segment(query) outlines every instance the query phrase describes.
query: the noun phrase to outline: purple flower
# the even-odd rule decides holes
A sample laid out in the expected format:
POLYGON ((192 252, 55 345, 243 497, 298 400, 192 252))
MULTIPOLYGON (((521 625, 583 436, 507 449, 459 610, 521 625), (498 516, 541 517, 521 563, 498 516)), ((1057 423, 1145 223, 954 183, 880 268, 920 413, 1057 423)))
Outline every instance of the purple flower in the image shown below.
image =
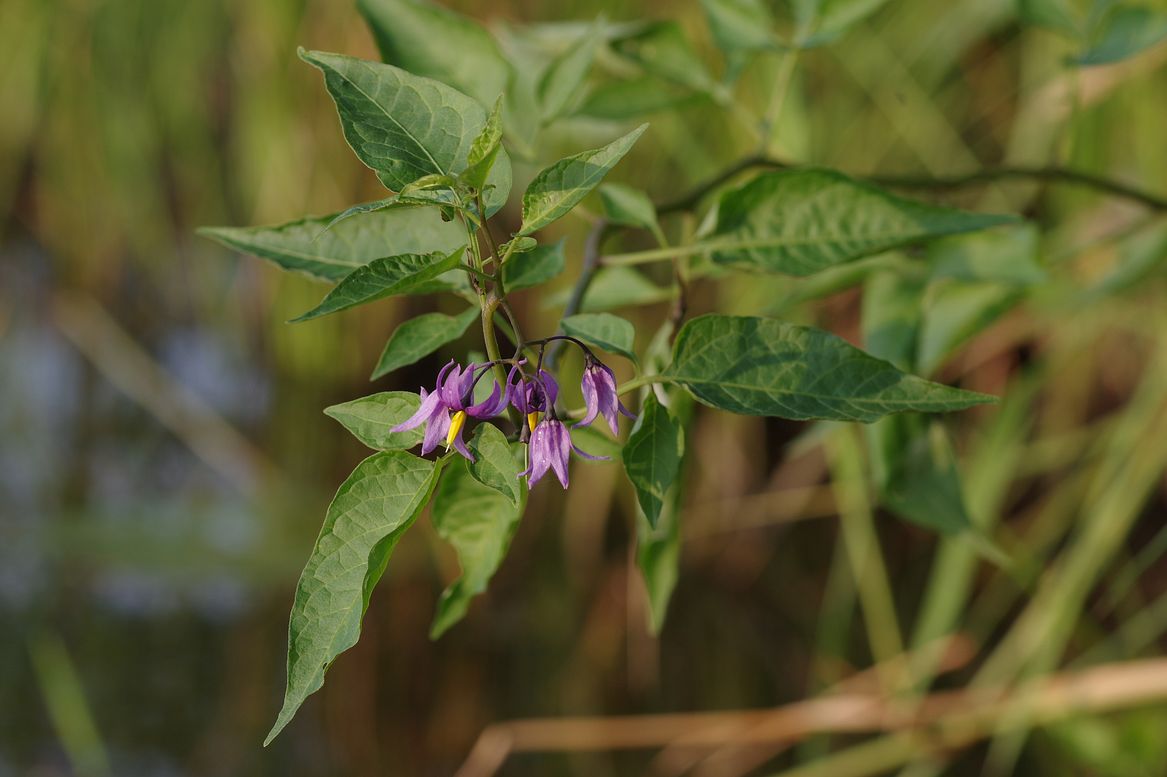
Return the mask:
POLYGON ((560 421, 552 416, 538 423, 533 430, 528 448, 529 462, 527 469, 519 475, 528 477, 528 486, 533 486, 549 469, 553 471, 565 490, 569 485, 568 466, 570 454, 573 450, 583 458, 591 460, 602 460, 608 457, 593 456, 584 452, 572 444, 567 427, 560 421))
POLYGON ((452 446, 468 460, 475 461, 461 437, 467 416, 483 420, 496 416, 505 408, 507 399, 496 382, 490 396, 481 403, 473 404, 473 392, 476 382, 491 365, 469 364, 463 369, 452 360, 438 374, 434 392, 427 392, 424 388, 420 389, 421 405, 412 417, 389 430, 396 433, 410 430, 425 422, 426 426, 421 452, 423 456, 434 450, 444 436, 447 450, 452 446))
POLYGON ((544 370, 540 369, 536 378, 528 380, 516 366, 508 377, 508 397, 510 402, 527 420, 527 433, 533 433, 541 415, 554 407, 558 393, 558 385, 552 375, 544 370), (512 382, 512 378, 517 374, 519 378, 518 382, 512 382))
POLYGON ((598 415, 603 415, 608 422, 614 436, 619 432, 617 414, 618 412, 630 418, 636 418, 618 399, 614 374, 606 365, 590 359, 584 370, 581 382, 581 389, 587 410, 586 417, 575 426, 586 426, 592 423, 598 415))

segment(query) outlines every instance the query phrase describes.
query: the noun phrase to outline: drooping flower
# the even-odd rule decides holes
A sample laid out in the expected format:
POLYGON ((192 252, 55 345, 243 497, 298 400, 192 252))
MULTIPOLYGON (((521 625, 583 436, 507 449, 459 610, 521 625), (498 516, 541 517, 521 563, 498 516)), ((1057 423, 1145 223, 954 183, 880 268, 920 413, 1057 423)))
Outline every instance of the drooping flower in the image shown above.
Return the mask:
POLYGON ((516 367, 508 378, 508 395, 510 403, 523 415, 527 422, 527 428, 523 436, 534 432, 542 414, 554 407, 558 394, 558 385, 553 376, 545 370, 540 369, 536 378, 528 379, 516 367), (516 382, 512 382, 512 378, 517 374, 520 379, 516 382))
POLYGON ((588 460, 603 460, 608 457, 590 455, 576 447, 571 441, 569 431, 564 423, 552 416, 545 418, 534 427, 528 448, 529 462, 527 469, 519 475, 528 477, 528 487, 533 487, 537 481, 545 475, 549 469, 553 471, 564 489, 569 485, 568 465, 571 451, 588 460))
POLYGON ((461 435, 467 418, 486 419, 498 415, 506 406, 507 398, 496 381, 490 396, 481 403, 473 403, 474 386, 481 375, 492 366, 472 363, 462 368, 452 359, 438 374, 434 392, 427 392, 424 387, 420 389, 421 405, 412 417, 389 430, 393 432, 404 432, 426 423, 421 452, 423 456, 434 450, 444 436, 447 450, 452 447, 471 462, 475 458, 466 447, 461 435))
POLYGON ((636 417, 619 401, 614 374, 611 369, 597 360, 589 359, 582 376, 581 389, 586 406, 586 416, 575 426, 587 426, 593 422, 598 415, 602 415, 608 422, 613 435, 617 435, 619 431, 617 412, 629 418, 636 417))

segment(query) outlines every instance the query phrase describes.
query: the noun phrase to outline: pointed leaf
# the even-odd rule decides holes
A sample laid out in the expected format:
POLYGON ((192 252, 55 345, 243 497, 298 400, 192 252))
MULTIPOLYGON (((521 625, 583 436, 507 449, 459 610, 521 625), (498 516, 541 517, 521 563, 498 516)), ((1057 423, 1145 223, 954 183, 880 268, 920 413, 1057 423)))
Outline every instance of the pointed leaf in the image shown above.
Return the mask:
POLYGON ((593 89, 586 100, 576 112, 577 115, 613 121, 622 121, 640 117, 652 113, 674 109, 702 98, 657 77, 648 76, 604 83, 593 89))
POLYGON ((420 399, 418 394, 400 391, 382 392, 328 407, 323 412, 339 422, 361 442, 372 449, 386 451, 407 450, 421 443, 424 435, 424 427, 396 433, 389 430, 410 418, 420 407, 420 399))
POLYGON ((517 235, 528 235, 552 223, 567 213, 590 192, 630 149, 647 127, 646 123, 624 136, 601 148, 587 151, 562 159, 539 173, 528 187, 523 197, 522 214, 522 225, 517 235))
POLYGON ((483 592, 507 551, 522 514, 526 491, 517 506, 496 491, 483 485, 472 477, 465 461, 459 458, 449 465, 436 494, 432 515, 434 526, 440 536, 454 546, 462 573, 441 595, 430 633, 431 639, 436 639, 465 616, 472 598, 483 592))
POLYGON ((496 102, 482 129, 471 145, 467 160, 467 167, 460 177, 467 186, 480 191, 485 184, 502 147, 501 97, 496 102))
MULTIPOLYGON (((475 100, 438 81, 418 76, 392 66, 324 52, 300 51, 301 58, 320 69, 324 76, 326 86, 336 105, 346 139, 360 160, 373 170, 385 186, 393 191, 400 191, 418 179, 431 175, 457 175, 463 171, 472 145, 487 122, 486 112, 475 100)), ((488 213, 493 213, 505 203, 511 187, 511 167, 504 150, 500 151, 488 179, 489 188, 484 197, 488 213)))
POLYGON ((638 362, 634 349, 635 330, 632 324, 624 319, 609 313, 585 313, 567 317, 560 323, 564 333, 580 339, 589 344, 610 352, 621 355, 636 363, 638 362))
POLYGON ((437 312, 424 314, 405 321, 396 328, 385 346, 370 380, 376 379, 404 366, 415 363, 438 349, 462 336, 479 314, 479 309, 470 308, 457 316, 451 316, 437 312))
POLYGON ((340 216, 309 217, 277 226, 241 228, 223 227, 203 227, 198 232, 231 248, 269 260, 285 269, 300 272, 319 279, 335 282, 350 274, 354 269, 384 256, 436 250, 446 254, 466 244, 465 232, 458 224, 442 222, 436 210, 408 207, 380 209, 340 222, 340 216))
POLYGON ((987 230, 977 233, 941 238, 930 243, 927 250, 927 258, 932 270, 933 279, 949 278, 968 282, 991 281, 1023 286, 1044 282, 1049 278, 1039 261, 1039 232, 1034 224, 1025 223, 987 230))
POLYGON ((347 276, 313 309, 292 320, 296 322, 309 320, 393 295, 410 293, 458 266, 462 253, 460 249, 446 256, 436 252, 428 254, 407 254, 377 259, 355 270, 347 276))
POLYGON ((779 49, 783 46, 774 33, 774 19, 763 0, 701 0, 711 32, 718 47, 724 52, 744 52, 769 49, 779 49))
POLYGON ((651 527, 656 528, 667 493, 680 475, 682 458, 684 451, 684 431, 682 426, 659 402, 654 394, 649 393, 641 409, 637 420, 623 449, 622 457, 626 472, 635 489, 638 501, 651 527))
POLYGON ((563 272, 565 265, 564 243, 561 239, 552 245, 538 246, 527 252, 513 255, 503 266, 502 271, 505 289, 511 291, 528 288, 547 282, 563 272))
POLYGON ((470 473, 475 480, 505 496, 513 504, 518 505, 523 496, 523 482, 518 474, 523 470, 521 445, 516 449, 496 426, 488 423, 478 425, 468 445, 476 460, 468 464, 470 473))
POLYGON ((766 173, 724 196, 719 203, 717 226, 712 239, 714 261, 743 269, 797 275, 809 275, 829 267, 938 236, 967 232, 1016 221, 1016 217, 966 212, 907 200, 834 172, 819 169, 766 173))
POLYGON ((597 25, 592 27, 560 56, 553 60, 539 81, 537 91, 543 117, 545 121, 555 118, 565 113, 572 103, 579 99, 585 79, 591 69, 596 50, 601 42, 602 28, 597 25))
POLYGON ((838 38, 852 26, 881 8, 888 0, 803 0, 796 4, 796 22, 799 28, 799 46, 807 48, 832 42, 838 38))
POLYGON ((798 420, 824 419, 870 422, 888 414, 907 411, 946 412, 996 400, 990 396, 946 387, 902 372, 889 363, 876 359, 831 333, 770 319, 707 315, 686 322, 674 343, 674 359, 665 376, 685 386, 701 402, 728 411, 748 415, 774 416, 798 420))
POLYGON ((435 464, 403 452, 380 452, 363 461, 341 486, 328 509, 321 531, 297 586, 290 619, 286 694, 279 715, 264 743, 268 745, 288 723, 305 699, 322 686, 326 669, 339 654, 356 644, 373 587, 381 579, 394 547, 429 499, 435 482, 435 464))

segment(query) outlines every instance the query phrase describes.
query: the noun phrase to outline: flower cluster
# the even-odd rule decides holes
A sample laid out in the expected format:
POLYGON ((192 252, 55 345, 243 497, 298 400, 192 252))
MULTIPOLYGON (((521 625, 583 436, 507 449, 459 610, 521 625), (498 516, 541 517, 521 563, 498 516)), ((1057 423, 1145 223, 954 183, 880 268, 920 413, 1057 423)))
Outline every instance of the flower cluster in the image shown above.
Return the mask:
MULTIPOLYGON (((401 432, 426 424, 421 453, 425 455, 434 450, 444 438, 446 449, 452 448, 470 461, 475 460, 461 437, 467 418, 490 419, 502 413, 509 404, 519 412, 522 422, 518 439, 528 443, 528 467, 521 473, 532 487, 549 471, 554 472, 564 489, 569 486, 568 463, 572 452, 590 461, 607 458, 587 454, 572 443, 568 427, 558 416, 555 407, 559 391, 556 379, 539 365, 531 376, 524 371, 525 360, 514 361, 504 389, 496 382, 488 398, 478 403, 473 402, 474 390, 478 381, 493 367, 495 363, 470 363, 464 368, 451 361, 440 371, 433 392, 420 389, 421 405, 414 415, 390 431, 401 432)), ((619 400, 613 371, 588 352, 581 387, 586 407, 585 417, 575 426, 588 426, 599 416, 605 417, 613 434, 618 434, 618 414, 635 417, 619 400)))

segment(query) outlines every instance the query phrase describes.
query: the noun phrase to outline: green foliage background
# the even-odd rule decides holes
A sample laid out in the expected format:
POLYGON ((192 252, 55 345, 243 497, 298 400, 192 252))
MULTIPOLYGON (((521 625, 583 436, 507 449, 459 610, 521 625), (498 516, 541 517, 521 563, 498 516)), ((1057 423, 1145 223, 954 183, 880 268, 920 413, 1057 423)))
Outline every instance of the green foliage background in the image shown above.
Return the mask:
MULTIPOLYGON (((917 431, 886 423, 823 442, 803 426, 699 410, 690 438, 683 527, 666 503, 654 532, 682 531, 685 541, 668 622, 659 640, 648 635, 649 605, 630 563, 636 504, 617 465, 575 468, 571 491, 536 490, 504 563, 465 621, 434 644, 426 639, 436 601, 457 570, 440 528, 418 520, 372 600, 360 644, 342 657, 286 736, 259 751, 281 693, 287 601, 332 492, 367 452, 322 410, 370 392, 367 376, 393 327, 421 313, 459 313, 399 299, 292 328, 283 323, 319 302, 321 286, 194 238, 197 225, 278 223, 384 196, 374 176, 351 156, 317 73, 294 56, 298 46, 378 59, 374 41, 349 3, 205 0, 7 0, 0 8, 0 550, 0 774, 452 774, 486 724, 510 718, 766 707, 805 698, 876 662, 949 633, 966 635, 977 652, 941 681, 957 688, 1160 654, 1167 623, 1164 467, 1167 463, 1165 209, 1029 178, 927 192, 929 201, 987 212, 1023 212, 1040 230, 1008 233, 992 246, 937 242, 927 249, 940 278, 886 281, 902 257, 807 279, 736 275, 692 288, 693 310, 772 315, 825 328, 928 377, 1005 397, 1002 406, 946 419, 970 515, 1017 564, 995 567, 974 548, 891 519, 854 486, 865 450, 917 431), (865 277, 864 300, 925 297, 923 322, 877 319, 856 293, 856 271, 865 277)), ((871 178, 948 178, 1003 164, 1067 166, 1167 197, 1167 51, 1162 44, 1109 67, 1070 69, 1066 59, 1110 50, 1027 25, 1074 3, 1012 2, 892 0, 828 46, 800 55, 770 144, 783 158, 871 178)), ((1074 716, 1021 741, 1005 736, 940 760, 951 773, 1159 775, 1167 768, 1162 705, 1106 716, 1074 716)), ((666 201, 751 151, 758 140, 733 112, 682 100, 676 112, 653 113, 651 133, 610 176, 666 201)), ((489 23, 675 19, 715 74, 721 63, 697 3, 451 3, 489 23)), ((504 774, 639 774, 667 768, 649 752, 517 755, 504 774)), ((565 239, 567 268, 548 291, 518 295, 523 319, 550 331, 578 268, 586 223, 564 218, 552 229, 565 239)), ((811 737, 787 752, 747 750, 695 773, 768 774, 815 760, 852 742, 811 737)), ((548 160, 610 141, 612 125, 593 119, 556 125, 542 152, 548 160)), ((737 100, 763 113, 783 55, 767 51, 743 71, 737 100)), ((592 293, 652 300, 670 280, 665 267, 634 280, 610 268, 592 293)), ((372 391, 415 390, 447 356, 441 352, 372 385, 372 391)), ((914 505, 912 471, 873 473, 892 499, 914 505)), ((621 311, 645 332, 670 302, 621 311)), ((329 408, 338 421, 360 424, 360 408, 329 408)), ((614 106, 591 94, 591 114, 614 106)), ((648 234, 623 250, 652 249, 648 234)))

